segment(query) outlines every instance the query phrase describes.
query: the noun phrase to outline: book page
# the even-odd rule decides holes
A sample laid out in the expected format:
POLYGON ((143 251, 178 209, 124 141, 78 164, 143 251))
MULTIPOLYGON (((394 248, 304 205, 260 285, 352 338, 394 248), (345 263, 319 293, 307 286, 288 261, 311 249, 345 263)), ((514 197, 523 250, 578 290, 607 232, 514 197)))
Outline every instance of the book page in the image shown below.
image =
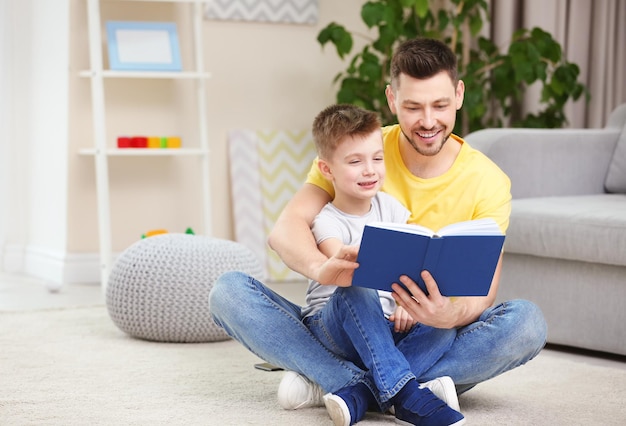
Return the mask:
POLYGON ((383 229, 393 230, 395 231, 413 234, 428 236, 432 236, 435 234, 434 231, 422 226, 414 224, 407 224, 387 222, 373 222, 365 226, 368 226, 383 229))
POLYGON ((435 236, 449 236, 453 235, 457 236, 474 235, 503 235, 494 219, 490 218, 473 220, 455 223, 444 227, 437 232, 423 226, 414 224, 402 224, 386 222, 374 222, 367 225, 368 226, 413 234, 422 235, 431 237, 435 236))
POLYGON ((460 222, 449 225, 444 227, 437 232, 438 235, 442 236, 457 235, 455 236, 474 235, 503 235, 495 220, 491 218, 482 219, 460 222))

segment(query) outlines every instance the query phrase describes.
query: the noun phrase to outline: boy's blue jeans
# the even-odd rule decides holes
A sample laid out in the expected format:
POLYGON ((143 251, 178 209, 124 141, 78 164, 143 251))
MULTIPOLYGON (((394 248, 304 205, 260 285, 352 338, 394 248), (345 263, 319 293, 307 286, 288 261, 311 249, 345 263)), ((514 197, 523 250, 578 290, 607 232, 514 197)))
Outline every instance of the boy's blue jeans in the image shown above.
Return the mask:
POLYGON ((394 333, 392 324, 363 312, 379 302, 376 293, 356 288, 339 289, 323 310, 307 320, 310 330, 302 321, 300 307, 284 298, 246 274, 239 272, 227 272, 214 283, 210 296, 210 310, 215 322, 224 328, 227 333, 259 357, 271 363, 302 374, 318 384, 327 392, 334 392, 362 381, 371 389, 383 409, 387 406, 387 402, 413 375, 420 383, 445 375, 452 378, 459 392, 525 363, 537 355, 546 343, 547 325, 539 308, 531 302, 522 300, 509 301, 487 309, 476 322, 457 329, 446 330, 417 325, 408 333, 394 333), (381 352, 382 346, 387 350, 388 342, 381 330, 381 324, 385 325, 387 336, 391 332, 397 351, 381 352), (363 333, 356 339, 353 333, 363 333))
POLYGON ((377 290, 357 287, 337 288, 322 310, 303 321, 326 348, 342 358, 353 361, 358 367, 367 372, 364 380, 376 398, 383 411, 387 408, 387 402, 411 379, 421 375, 432 366, 451 348, 457 334, 455 329, 438 329, 417 324, 407 333, 393 333, 393 324, 384 317, 377 290), (414 372, 408 359, 419 359, 414 372))

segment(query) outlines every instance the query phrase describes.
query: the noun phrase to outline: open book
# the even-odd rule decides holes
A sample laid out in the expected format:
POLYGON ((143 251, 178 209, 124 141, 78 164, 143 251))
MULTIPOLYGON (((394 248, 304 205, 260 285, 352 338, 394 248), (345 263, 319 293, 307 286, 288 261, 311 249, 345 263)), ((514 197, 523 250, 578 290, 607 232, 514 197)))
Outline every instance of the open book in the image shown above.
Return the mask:
POLYGON ((481 219, 452 224, 435 232, 419 225, 376 222, 365 226, 357 260, 359 267, 355 270, 352 282, 353 285, 388 291, 392 291, 391 283, 398 283, 401 275, 408 275, 427 293, 426 287, 420 275, 422 270, 428 270, 434 278, 443 296, 484 296, 488 294, 505 238, 494 219, 481 219))

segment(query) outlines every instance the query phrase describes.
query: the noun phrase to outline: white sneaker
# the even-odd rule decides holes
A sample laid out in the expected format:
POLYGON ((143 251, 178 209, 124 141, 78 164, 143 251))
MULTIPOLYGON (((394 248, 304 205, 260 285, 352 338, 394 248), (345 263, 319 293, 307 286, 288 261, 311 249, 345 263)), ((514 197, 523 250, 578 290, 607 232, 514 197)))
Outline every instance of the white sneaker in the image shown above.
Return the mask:
POLYGON ((448 376, 442 376, 427 382, 420 384, 419 388, 427 388, 433 392, 436 396, 445 402, 448 406, 456 411, 460 412, 460 408, 455 386, 453 380, 448 376))
MULTIPOLYGON (((420 384, 419 388, 427 388, 432 392, 440 399, 444 401, 448 406, 456 411, 460 412, 460 408, 455 386, 453 380, 448 376, 443 376, 421 384, 420 384)), ((396 414, 393 406, 388 409, 391 414, 396 414)))
POLYGON ((284 375, 279 386, 277 395, 279 405, 286 410, 294 410, 302 408, 315 407, 319 407, 324 406, 324 402, 323 397, 324 393, 320 386, 312 382, 305 377, 293 371, 287 371, 284 375))

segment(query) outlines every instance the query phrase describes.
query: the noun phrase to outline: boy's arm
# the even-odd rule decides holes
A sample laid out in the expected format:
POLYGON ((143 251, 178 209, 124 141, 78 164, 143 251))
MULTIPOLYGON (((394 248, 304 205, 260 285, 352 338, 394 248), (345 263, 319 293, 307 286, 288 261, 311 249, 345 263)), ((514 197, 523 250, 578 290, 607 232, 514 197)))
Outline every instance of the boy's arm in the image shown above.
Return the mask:
POLYGON ((268 243, 288 267, 301 274, 322 284, 349 285, 351 281, 351 272, 358 266, 355 262, 358 248, 354 247, 344 246, 337 254, 330 258, 319 251, 310 228, 315 217, 331 199, 330 195, 322 189, 312 184, 305 183, 287 204, 281 213, 268 238, 268 243))
POLYGON ((343 244, 339 238, 327 238, 318 245, 319 250, 328 257, 332 257, 342 248, 343 244))

